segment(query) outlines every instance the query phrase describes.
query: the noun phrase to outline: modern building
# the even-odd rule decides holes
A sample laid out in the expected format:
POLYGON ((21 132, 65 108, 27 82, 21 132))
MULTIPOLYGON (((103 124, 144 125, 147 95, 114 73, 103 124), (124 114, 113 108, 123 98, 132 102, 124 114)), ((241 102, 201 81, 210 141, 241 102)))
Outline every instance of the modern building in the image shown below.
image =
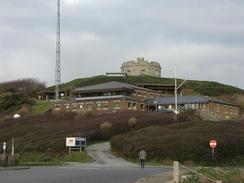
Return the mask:
POLYGON ((161 67, 159 63, 154 61, 150 62, 145 60, 144 57, 138 57, 136 61, 130 61, 123 63, 121 67, 121 71, 122 73, 126 73, 129 76, 134 76, 147 75, 155 77, 161 77, 161 67))
POLYGON ((159 98, 162 96, 159 92, 152 90, 120 82, 110 82, 106 83, 100 84, 74 89, 72 93, 75 99, 72 100, 55 102, 54 106, 54 110, 57 111, 125 111, 129 110, 146 111, 148 107, 146 100, 152 98, 159 98))
MULTIPOLYGON (((240 114, 240 110, 239 106, 220 100, 213 98, 212 98, 205 96, 179 96, 178 99, 178 111, 194 110, 205 120, 211 120, 215 121, 220 120, 227 120, 234 119, 238 118, 240 114)), ((162 97, 164 98, 153 99, 149 99, 150 110, 156 111, 158 110, 159 111, 163 109, 174 110, 175 110, 175 98, 173 97, 162 97)))

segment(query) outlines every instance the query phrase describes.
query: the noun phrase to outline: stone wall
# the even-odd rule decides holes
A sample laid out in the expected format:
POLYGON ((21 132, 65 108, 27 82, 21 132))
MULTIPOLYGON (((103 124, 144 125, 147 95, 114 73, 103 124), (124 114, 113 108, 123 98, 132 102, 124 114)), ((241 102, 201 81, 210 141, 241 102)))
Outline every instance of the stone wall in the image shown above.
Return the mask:
POLYGON ((122 64, 121 71, 123 73, 125 73, 130 76, 134 76, 147 75, 157 77, 161 77, 161 67, 159 63, 154 61, 150 62, 145 60, 144 57, 138 57, 136 61, 129 61, 122 64))

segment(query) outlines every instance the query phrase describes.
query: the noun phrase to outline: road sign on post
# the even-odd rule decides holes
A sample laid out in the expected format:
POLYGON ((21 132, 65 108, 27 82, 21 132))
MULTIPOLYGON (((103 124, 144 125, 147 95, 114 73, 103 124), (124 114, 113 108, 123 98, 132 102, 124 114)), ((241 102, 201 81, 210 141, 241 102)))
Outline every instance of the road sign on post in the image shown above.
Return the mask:
POLYGON ((78 137, 67 137, 66 140, 66 145, 69 149, 69 155, 71 154, 71 150, 73 149, 76 150, 74 149, 79 149, 81 152, 86 146, 86 138, 78 137))
POLYGON ((215 140, 211 140, 209 144, 212 149, 212 160, 216 159, 215 158, 215 149, 217 146, 217 141, 215 140))

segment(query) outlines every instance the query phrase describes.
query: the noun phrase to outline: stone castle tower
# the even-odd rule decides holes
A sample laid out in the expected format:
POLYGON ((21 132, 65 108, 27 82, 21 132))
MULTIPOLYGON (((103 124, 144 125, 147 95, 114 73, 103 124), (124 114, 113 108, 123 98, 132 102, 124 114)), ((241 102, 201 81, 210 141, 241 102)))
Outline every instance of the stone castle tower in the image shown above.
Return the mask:
POLYGON ((138 57, 136 61, 131 61, 125 62, 122 64, 121 71, 122 73, 126 73, 129 76, 134 76, 147 75, 155 77, 161 77, 161 67, 159 63, 154 61, 151 62, 144 60, 144 57, 138 57))

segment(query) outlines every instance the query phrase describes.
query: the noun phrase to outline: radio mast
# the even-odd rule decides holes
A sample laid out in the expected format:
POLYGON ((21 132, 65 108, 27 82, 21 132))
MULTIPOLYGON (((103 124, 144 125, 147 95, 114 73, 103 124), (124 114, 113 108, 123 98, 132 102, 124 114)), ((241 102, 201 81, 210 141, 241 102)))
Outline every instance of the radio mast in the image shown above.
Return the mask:
POLYGON ((56 86, 55 90, 56 96, 56 100, 59 100, 59 87, 61 83, 61 54, 60 37, 60 0, 57 0, 57 27, 56 44, 56 59, 55 76, 55 84, 56 86))

